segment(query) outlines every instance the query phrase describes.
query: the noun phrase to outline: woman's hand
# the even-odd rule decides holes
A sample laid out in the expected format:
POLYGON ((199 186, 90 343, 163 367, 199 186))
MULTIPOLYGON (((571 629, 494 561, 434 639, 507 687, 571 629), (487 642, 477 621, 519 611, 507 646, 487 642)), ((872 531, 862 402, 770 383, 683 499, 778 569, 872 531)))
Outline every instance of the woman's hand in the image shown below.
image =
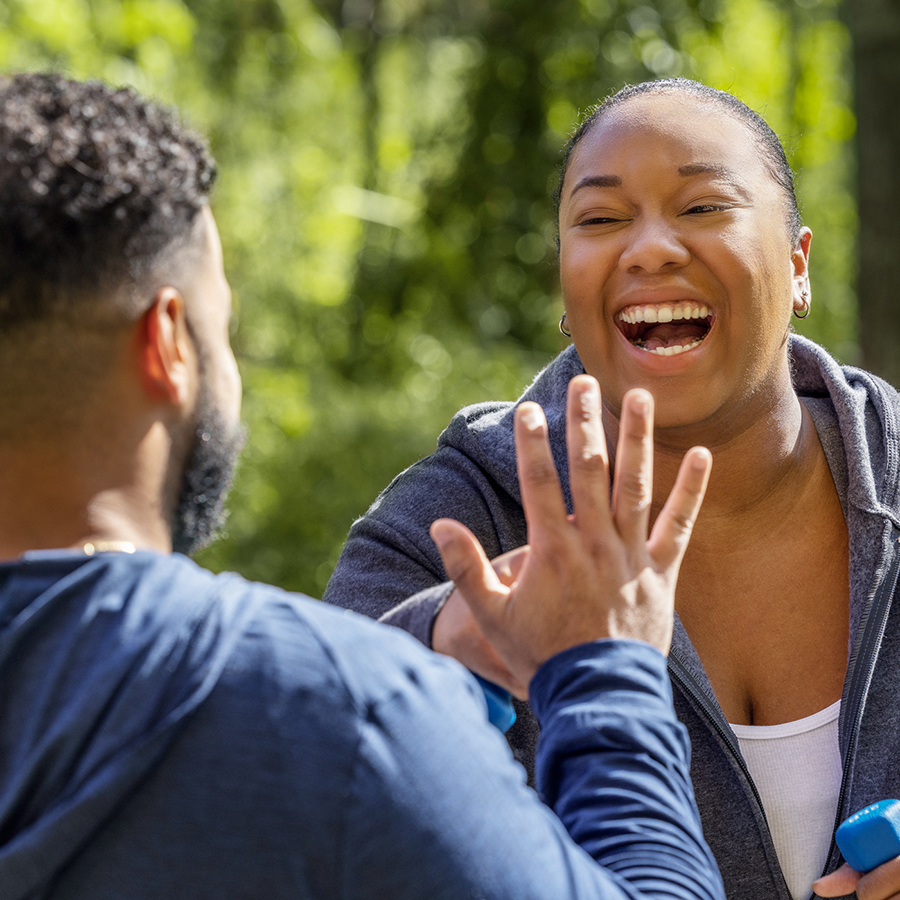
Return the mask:
POLYGON ((813 891, 820 897, 841 897, 855 893, 859 900, 900 900, 900 857, 897 857, 864 874, 857 872, 846 863, 834 872, 815 881, 812 886, 813 891))
MULTIPOLYGON (((471 671, 507 690, 519 699, 527 699, 527 688, 514 677, 484 635, 469 606, 458 590, 454 589, 435 619, 432 632, 431 645, 434 651, 453 657, 471 671)), ((526 547, 520 547, 494 558, 491 565, 500 582, 508 587, 514 584, 526 554, 526 547)))
POLYGON ((529 537, 514 581, 507 585, 495 572, 474 535, 460 523, 445 519, 434 522, 431 533, 440 549, 445 567, 484 635, 516 681, 527 686, 540 664, 570 646, 608 637, 644 640, 667 653, 672 634, 675 581, 708 480, 712 456, 703 448, 693 448, 685 456, 674 488, 647 539, 652 483, 652 398, 645 390, 632 390, 624 397, 612 505, 609 500, 608 458, 600 413, 600 393, 596 380, 580 375, 570 383, 567 410, 567 435, 574 514, 567 515, 548 441, 546 421, 538 405, 524 402, 517 410, 515 426, 519 477, 529 537))

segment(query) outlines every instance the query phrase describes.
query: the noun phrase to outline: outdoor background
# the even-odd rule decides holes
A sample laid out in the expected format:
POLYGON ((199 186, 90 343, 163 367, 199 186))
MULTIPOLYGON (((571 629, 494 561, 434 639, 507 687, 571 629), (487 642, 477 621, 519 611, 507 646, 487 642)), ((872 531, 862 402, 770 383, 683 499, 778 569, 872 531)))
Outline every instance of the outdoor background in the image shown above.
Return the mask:
MULTIPOLYGON (((179 106, 188 121, 208 136, 221 170, 213 200, 236 302, 234 344, 243 375, 250 439, 234 492, 227 537, 198 557, 204 563, 320 596, 351 523, 396 473, 433 449, 437 435, 460 406, 485 399, 513 399, 562 346, 551 200, 562 146, 580 115, 604 95, 628 82, 680 74, 728 90, 762 113, 783 139, 798 177, 803 216, 815 233, 812 256, 813 313, 796 329, 823 343, 844 362, 864 362, 891 375, 866 340, 867 330, 882 338, 886 323, 860 328, 856 285, 858 234, 856 58, 881 59, 860 35, 859 22, 872 21, 868 39, 880 47, 890 35, 890 18, 856 11, 888 0, 565 0, 0 0, 0 70, 49 68, 129 85, 179 106)), ((883 248, 891 266, 900 243, 883 248)))

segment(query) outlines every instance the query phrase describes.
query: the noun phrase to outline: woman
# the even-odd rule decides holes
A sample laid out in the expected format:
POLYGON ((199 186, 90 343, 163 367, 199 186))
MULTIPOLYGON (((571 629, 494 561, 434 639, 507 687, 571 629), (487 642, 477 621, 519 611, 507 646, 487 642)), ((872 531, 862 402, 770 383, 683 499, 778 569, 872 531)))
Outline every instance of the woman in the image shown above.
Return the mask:
MULTIPOLYGON (((694 785, 706 832, 732 899, 808 897, 813 879, 840 862, 831 840, 835 823, 873 801, 900 795, 900 766, 888 761, 900 747, 900 717, 892 713, 899 680, 900 624, 891 604, 900 567, 900 396, 885 383, 859 370, 840 367, 822 348, 790 334, 790 316, 809 312, 808 258, 812 233, 801 226, 790 171, 779 141, 763 120, 732 96, 689 81, 669 80, 626 88, 598 107, 570 141, 558 191, 560 273, 566 313, 562 324, 575 342, 543 371, 521 399, 537 400, 547 412, 561 480, 568 482, 563 440, 565 387, 583 370, 600 380, 608 444, 615 447, 621 398, 629 387, 646 387, 657 400, 653 516, 670 490, 683 452, 698 443, 711 449, 715 462, 705 504, 683 563, 675 601, 679 617, 669 662, 677 711, 692 737, 694 785)), ((427 531, 432 520, 444 516, 466 522, 493 557, 515 549, 527 541, 514 464, 511 404, 493 403, 464 409, 441 436, 437 452, 400 475, 353 528, 325 598, 398 624, 480 674, 518 692, 448 584, 427 531)), ((527 765, 536 731, 526 709, 509 737, 527 765)), ((889 897, 900 887, 889 862, 879 874, 889 897)))

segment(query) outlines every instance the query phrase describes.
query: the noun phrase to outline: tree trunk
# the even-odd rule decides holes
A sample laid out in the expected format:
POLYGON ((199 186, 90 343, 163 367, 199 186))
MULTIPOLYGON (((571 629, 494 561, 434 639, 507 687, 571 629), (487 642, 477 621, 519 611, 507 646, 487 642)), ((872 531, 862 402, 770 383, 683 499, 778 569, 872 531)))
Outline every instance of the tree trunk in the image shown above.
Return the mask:
POLYGON ((857 280, 860 322, 860 343, 865 367, 900 387, 900 294, 896 286, 900 249, 900 112, 897 107, 900 96, 900 4, 895 0, 846 0, 854 43, 858 132, 859 270, 857 280))

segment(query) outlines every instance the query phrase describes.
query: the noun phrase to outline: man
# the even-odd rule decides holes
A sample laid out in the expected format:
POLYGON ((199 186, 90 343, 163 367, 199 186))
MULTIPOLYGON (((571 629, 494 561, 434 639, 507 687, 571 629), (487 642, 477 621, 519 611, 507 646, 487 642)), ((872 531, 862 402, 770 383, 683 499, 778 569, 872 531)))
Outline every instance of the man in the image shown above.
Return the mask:
POLYGON ((446 520, 433 526, 445 563, 511 671, 528 688, 545 733, 539 756, 539 787, 558 819, 526 786, 500 735, 486 724, 483 696, 456 663, 433 656, 403 635, 280 590, 202 571, 183 556, 214 532, 239 442, 240 381, 228 340, 229 296, 215 224, 206 200, 215 173, 205 147, 168 113, 128 92, 47 75, 20 75, 0 83, 0 572, 0 898, 416 898, 721 897, 721 883, 701 833, 688 778, 687 741, 673 716, 663 655, 670 641, 675 576, 709 475, 709 453, 693 450, 648 542, 646 538, 652 401, 640 391, 626 401, 611 514, 597 385, 587 377, 573 380, 569 412, 574 518, 567 518, 538 407, 523 405, 517 425, 522 488, 533 544, 493 569, 466 529, 446 520))

